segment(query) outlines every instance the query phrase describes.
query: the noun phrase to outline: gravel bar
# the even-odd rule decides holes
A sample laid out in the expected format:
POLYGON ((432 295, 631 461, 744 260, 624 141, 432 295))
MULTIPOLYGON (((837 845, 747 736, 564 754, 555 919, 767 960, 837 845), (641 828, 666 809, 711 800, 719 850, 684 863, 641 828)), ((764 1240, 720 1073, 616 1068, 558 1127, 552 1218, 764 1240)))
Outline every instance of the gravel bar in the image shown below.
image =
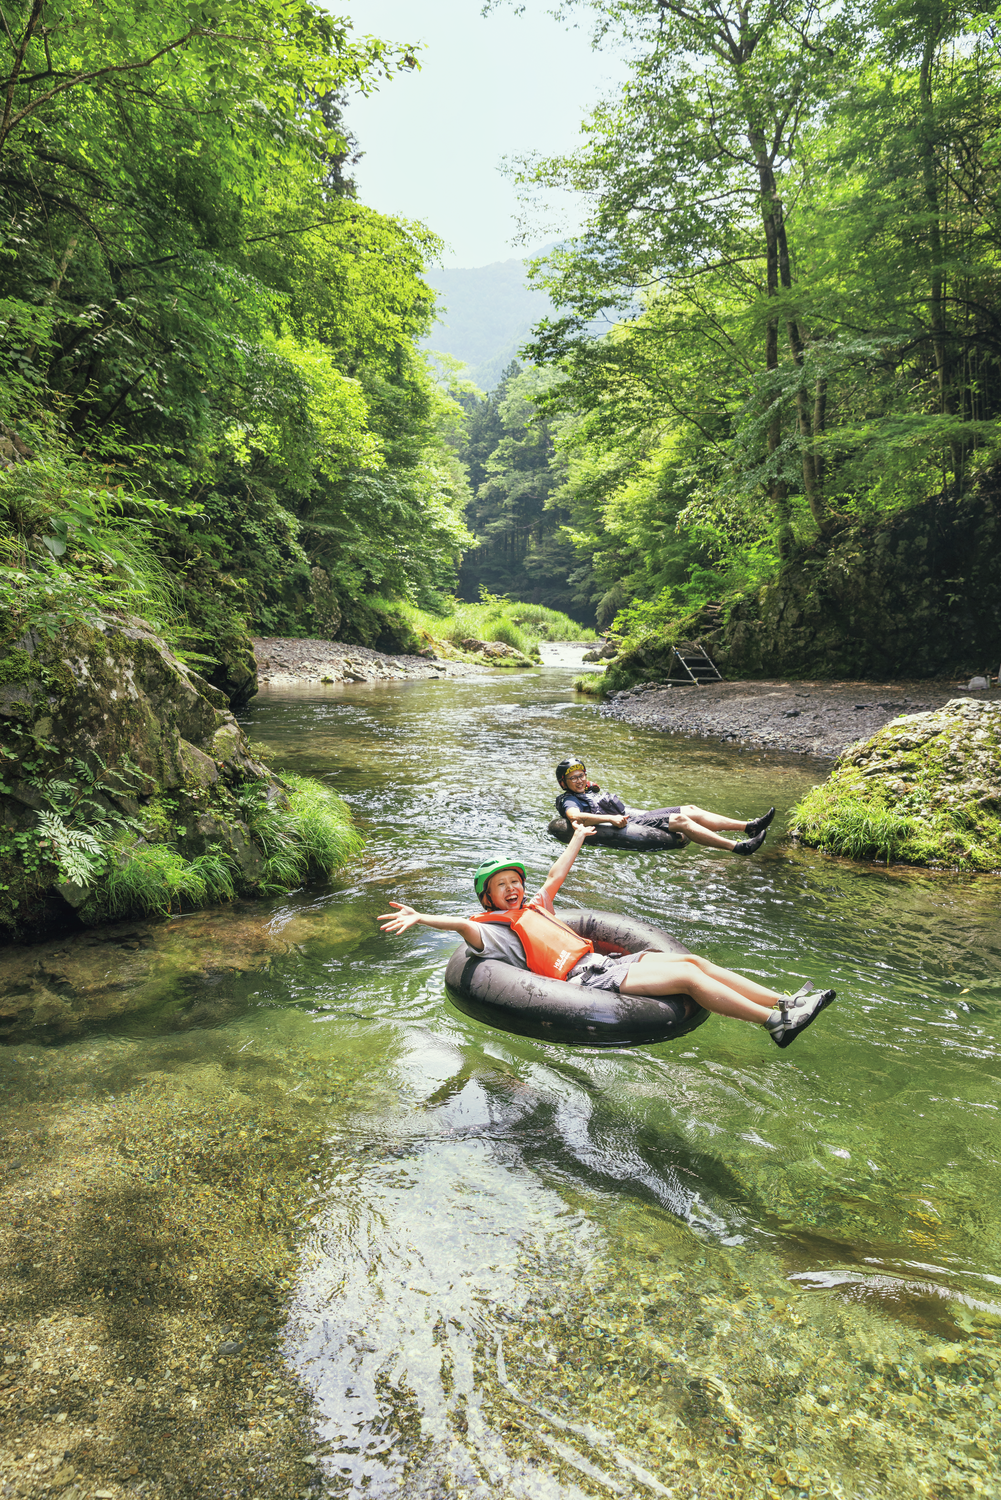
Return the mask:
MULTIPOLYGON (((648 684, 610 695, 600 708, 603 713, 638 727, 833 760, 854 742, 868 739, 887 722, 901 715, 940 708, 949 700, 968 693, 967 684, 939 678, 888 683, 823 681, 744 681, 716 683, 708 686, 648 684)), ((994 687, 987 691, 969 692, 970 697, 1001 702, 1001 693, 994 687)))
POLYGON ((484 666, 430 657, 383 653, 372 648, 325 640, 288 638, 253 638, 259 685, 277 687, 293 686, 303 683, 341 683, 455 678, 481 674, 488 669, 484 666))

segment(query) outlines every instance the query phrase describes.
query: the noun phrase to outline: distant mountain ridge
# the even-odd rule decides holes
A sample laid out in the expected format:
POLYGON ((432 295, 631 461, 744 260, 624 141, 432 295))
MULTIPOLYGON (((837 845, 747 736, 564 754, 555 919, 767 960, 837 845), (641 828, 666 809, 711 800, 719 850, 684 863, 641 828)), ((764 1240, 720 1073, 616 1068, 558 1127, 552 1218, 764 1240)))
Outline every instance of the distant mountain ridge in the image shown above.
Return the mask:
POLYGON ((426 280, 442 295, 443 311, 424 343, 428 348, 450 354, 467 364, 469 377, 486 392, 497 386, 504 369, 518 354, 519 347, 526 339, 533 325, 553 310, 548 294, 528 287, 525 261, 515 258, 475 268, 433 269, 426 272, 426 280))

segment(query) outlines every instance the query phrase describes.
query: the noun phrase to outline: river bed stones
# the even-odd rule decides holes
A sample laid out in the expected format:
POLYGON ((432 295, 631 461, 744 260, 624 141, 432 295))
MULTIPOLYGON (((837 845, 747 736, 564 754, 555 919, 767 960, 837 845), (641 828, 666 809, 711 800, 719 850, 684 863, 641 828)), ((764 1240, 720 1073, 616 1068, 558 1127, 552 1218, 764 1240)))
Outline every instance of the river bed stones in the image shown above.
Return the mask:
POLYGON ((324 941, 351 941, 356 933, 341 913, 311 906, 277 924, 253 902, 237 902, 174 918, 114 923, 43 942, 5 948, 0 982, 0 1045, 42 1036, 49 1042, 77 1035, 86 1027, 169 1006, 172 1026, 179 1030, 224 1022, 240 1011, 242 1000, 225 981, 265 969, 293 949, 320 935, 324 941))
POLYGON ((808 793, 793 814, 793 833, 802 843, 854 858, 985 871, 1001 871, 1001 704, 980 700, 954 698, 938 711, 909 714, 894 720, 864 743, 848 749, 827 782, 808 793))
POLYGON ((281 688, 303 684, 324 685, 415 680, 429 680, 469 676, 482 672, 483 667, 469 663, 438 659, 431 656, 392 655, 369 648, 335 641, 291 638, 254 638, 259 683, 263 687, 281 688))
MULTIPOLYGON (((957 685, 950 681, 853 682, 785 681, 781 679, 757 682, 733 681, 699 687, 648 682, 608 696, 601 711, 636 726, 672 733, 718 740, 742 747, 834 758, 854 742, 865 740, 898 715, 940 708, 957 694, 957 685)), ((1001 701, 997 690, 986 701, 1001 701)))
POLYGON ((163 1074, 133 1068, 127 1080, 108 1056, 106 1077, 80 1057, 48 1051, 43 1058, 24 1057, 24 1086, 8 1096, 0 1142, 0 1351, 0 1494, 27 1500, 56 1495, 71 1500, 183 1500, 254 1494, 265 1500, 300 1500, 317 1446, 308 1388, 283 1359, 277 1336, 283 1325, 297 1255, 291 1244, 303 1220, 322 1134, 297 1097, 285 1103, 280 1087, 254 1088, 253 1070, 189 1069, 180 1090, 169 1062, 163 1074))

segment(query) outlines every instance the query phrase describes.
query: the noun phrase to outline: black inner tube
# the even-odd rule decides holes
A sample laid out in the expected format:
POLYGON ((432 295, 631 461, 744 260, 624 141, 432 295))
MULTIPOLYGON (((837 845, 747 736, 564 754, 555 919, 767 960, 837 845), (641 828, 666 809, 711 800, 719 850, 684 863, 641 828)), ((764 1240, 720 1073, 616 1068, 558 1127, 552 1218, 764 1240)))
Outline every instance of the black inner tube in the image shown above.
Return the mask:
MULTIPOLYGON (((450 1001, 463 1013, 504 1031, 559 1043, 597 1047, 635 1046, 673 1040, 700 1026, 710 1014, 685 996, 627 996, 545 978, 503 962, 468 954, 464 944, 451 955, 445 977, 450 1001)), ((561 914, 562 919, 603 954, 655 951, 682 955, 690 950, 653 925, 626 916, 586 909, 561 914)))
MULTIPOLYGON (((624 829, 619 829, 609 824, 596 824, 596 835, 584 841, 583 849, 599 846, 639 851, 644 850, 670 850, 682 847, 686 842, 684 835, 631 819, 624 829)), ((568 820, 559 815, 548 823, 548 832, 562 843, 569 843, 574 829, 568 820)))

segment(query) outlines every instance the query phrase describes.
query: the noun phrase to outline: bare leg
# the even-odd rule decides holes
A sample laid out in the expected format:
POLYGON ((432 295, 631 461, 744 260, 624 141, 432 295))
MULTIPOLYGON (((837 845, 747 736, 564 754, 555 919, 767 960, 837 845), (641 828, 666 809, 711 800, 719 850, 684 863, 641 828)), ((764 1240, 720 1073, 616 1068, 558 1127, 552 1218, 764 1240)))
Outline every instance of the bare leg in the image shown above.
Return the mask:
POLYGON ((711 831, 718 832, 725 830, 738 830, 742 832, 746 829, 746 820, 737 820, 705 810, 695 805, 687 804, 681 807, 680 814, 689 818, 711 831))
MULTIPOLYGON (((692 842, 705 846, 733 850, 734 841, 724 837, 691 814, 700 813, 702 818, 715 818, 716 815, 703 813, 699 808, 683 807, 679 813, 671 816, 669 822, 670 831, 681 833, 692 842)), ((733 824, 732 820, 718 819, 722 826, 743 829, 744 824, 733 824)))
POLYGON ((783 997, 740 975, 694 955, 678 956, 647 952, 630 968, 621 981, 620 992, 629 995, 651 995, 684 994, 707 1010, 762 1025, 783 997))

